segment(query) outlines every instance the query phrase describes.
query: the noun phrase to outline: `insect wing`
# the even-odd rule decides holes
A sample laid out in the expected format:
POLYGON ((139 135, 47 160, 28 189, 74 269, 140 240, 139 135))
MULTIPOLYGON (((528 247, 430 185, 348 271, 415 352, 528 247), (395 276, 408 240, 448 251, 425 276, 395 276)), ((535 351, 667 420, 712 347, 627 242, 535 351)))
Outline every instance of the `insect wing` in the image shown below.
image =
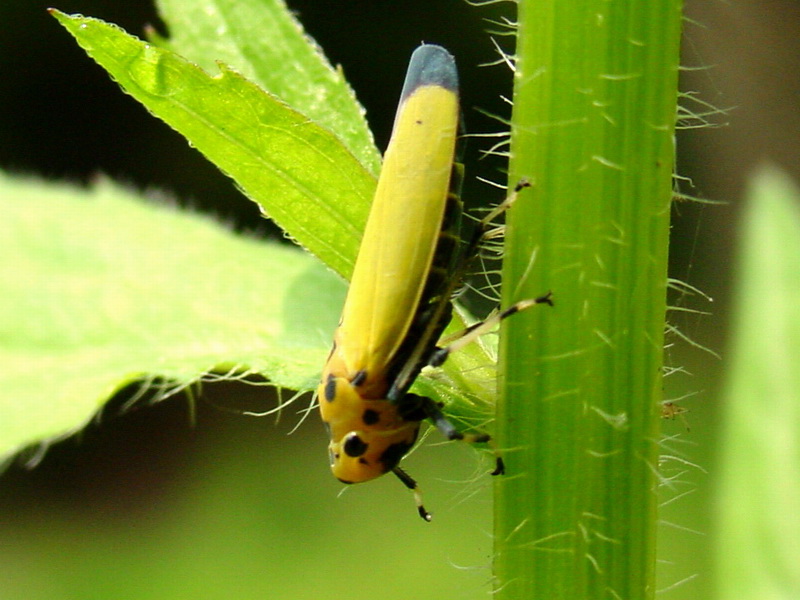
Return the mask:
POLYGON ((386 369, 408 332, 430 271, 446 207, 458 125, 457 75, 453 58, 443 48, 428 45, 419 47, 412 57, 387 151, 336 338, 338 359, 342 360, 344 371, 352 377, 361 372, 367 373, 363 388, 366 397, 381 397, 387 389, 386 369))

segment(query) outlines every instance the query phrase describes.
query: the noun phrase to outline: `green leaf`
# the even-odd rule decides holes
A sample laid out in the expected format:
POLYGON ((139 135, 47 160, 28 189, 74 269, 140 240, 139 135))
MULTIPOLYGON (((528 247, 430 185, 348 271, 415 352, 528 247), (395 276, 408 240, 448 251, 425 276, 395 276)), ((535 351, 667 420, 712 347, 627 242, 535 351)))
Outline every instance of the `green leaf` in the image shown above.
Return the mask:
MULTIPOLYGON (((314 389, 343 297, 343 285, 321 266, 295 250, 240 239, 200 218, 135 204, 129 195, 108 185, 99 187, 90 203, 74 191, 8 182, 13 191, 3 198, 32 199, 8 210, 20 223, 7 219, 7 264, 0 265, 6 281, 16 281, 23 264, 27 281, 5 297, 9 307, 2 324, 9 375, 0 409, 0 457, 31 444, 51 441, 77 430, 118 390, 133 381, 164 381, 165 393, 185 387, 211 370, 259 373, 278 386, 304 391, 314 389), (41 228, 35 236, 31 223, 41 228)), ((169 50, 145 43, 100 20, 52 13, 125 90, 176 129, 240 184, 285 230, 341 274, 350 276, 375 180, 338 138, 226 67, 214 78, 169 50)), ((428 394, 449 400, 455 419, 466 425, 485 425, 494 395, 492 361, 477 343, 419 385, 428 394)), ((201 53, 223 50, 245 56, 255 30, 244 26, 243 38, 227 33, 227 41, 208 48, 199 42, 207 28, 190 35, 181 32, 186 20, 174 26, 175 46, 201 53)), ((293 21, 284 20, 282 30, 291 29, 297 61, 309 60, 298 47, 306 43, 293 21)), ((249 16, 219 2, 237 17, 241 25, 249 16)), ((197 13, 191 21, 199 25, 204 19, 197 13)), ((309 101, 298 93, 298 104, 309 101)))
POLYGON ((212 76, 173 52, 138 40, 117 27, 98 20, 52 12, 92 58, 105 68, 123 88, 154 114, 185 136, 187 140, 232 178, 251 199, 286 232, 337 272, 349 279, 375 184, 375 177, 353 155, 337 136, 225 66, 220 64, 220 74, 212 76))
POLYGON ((215 0, 199 3, 193 0, 159 0, 158 5, 163 19, 170 24, 170 38, 162 41, 165 46, 209 72, 215 72, 217 62, 222 62, 336 135, 361 163, 376 177, 380 169, 381 158, 376 148, 361 107, 341 71, 332 68, 320 49, 304 33, 302 28, 281 0, 215 0))
POLYGON ((0 182, 2 260, 0 264, 0 281, 4 282, 0 318, 0 358, 3 368, 0 380, 0 458, 29 445, 62 437, 82 427, 114 392, 132 382, 154 377, 165 378, 173 388, 183 387, 210 371, 250 371, 266 375, 275 386, 308 391, 316 385, 344 294, 344 284, 320 263, 298 249, 236 236, 208 218, 176 209, 168 203, 147 201, 104 181, 88 193, 71 188, 3 178, 0 182))
POLYGON ((742 220, 742 232, 737 284, 733 345, 726 386, 724 436, 721 479, 717 515, 717 583, 721 599, 758 598, 771 599, 800 597, 800 547, 797 542, 800 537, 800 427, 800 227, 800 190, 784 173, 765 167, 753 178, 742 220))

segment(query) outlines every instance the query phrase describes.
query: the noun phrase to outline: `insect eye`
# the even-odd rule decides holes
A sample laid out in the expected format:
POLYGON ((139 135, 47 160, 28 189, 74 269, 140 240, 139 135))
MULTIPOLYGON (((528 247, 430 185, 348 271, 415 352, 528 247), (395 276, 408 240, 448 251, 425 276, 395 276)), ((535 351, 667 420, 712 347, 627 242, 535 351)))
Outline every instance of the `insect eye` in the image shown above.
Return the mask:
POLYGON ((356 433, 352 432, 346 436, 343 445, 344 453, 351 457, 358 457, 363 455, 366 451, 369 445, 361 439, 356 433))

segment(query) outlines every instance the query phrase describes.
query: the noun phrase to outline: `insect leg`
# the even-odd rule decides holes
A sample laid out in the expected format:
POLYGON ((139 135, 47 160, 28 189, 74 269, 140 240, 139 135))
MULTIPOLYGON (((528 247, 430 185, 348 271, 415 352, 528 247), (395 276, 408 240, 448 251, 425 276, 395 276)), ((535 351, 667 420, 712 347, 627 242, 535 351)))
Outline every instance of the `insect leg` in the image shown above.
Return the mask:
MULTIPOLYGON (((449 440, 460 440, 470 443, 491 443, 491 436, 485 433, 481 434, 475 433, 465 434, 457 429, 447 418, 441 410, 440 406, 429 398, 423 398, 424 402, 422 407, 427 416, 442 434, 449 440)), ((492 475, 499 475, 505 472, 504 462, 501 457, 493 447, 496 460, 496 465, 492 475)))
POLYGON ((515 186, 510 194, 496 207, 480 221, 480 225, 485 229, 487 229, 490 223, 498 216, 507 210, 513 205, 517 198, 519 193, 525 188, 531 187, 530 182, 526 179, 521 179, 515 186))
POLYGON ((454 340, 443 347, 437 348, 431 353, 427 364, 434 367, 441 366, 450 354, 460 349, 491 330, 495 327, 504 319, 516 313, 538 304, 547 304, 553 307, 552 292, 548 293, 537 298, 519 301, 503 311, 490 316, 486 320, 477 323, 447 338, 454 340))
POLYGON ((392 471, 408 489, 413 492, 415 501, 419 515, 426 521, 430 522, 432 518, 431 514, 427 512, 423 505, 421 492, 416 481, 403 470, 399 467, 395 467, 392 471))
MULTIPOLYGON (((478 337, 488 332, 504 319, 514 314, 537 304, 547 304, 553 307, 552 292, 536 298, 519 301, 507 309, 450 336, 443 340, 444 347, 436 348, 429 357, 427 364, 434 367, 443 364, 449 354, 459 349, 473 341, 478 337)), ((520 192, 531 185, 527 180, 523 179, 518 182, 512 191, 502 203, 480 220, 467 245, 463 257, 464 265, 477 253, 482 242, 493 235, 492 221, 512 206, 516 200, 520 192)))
POLYGON ((474 258, 479 252, 480 247, 483 242, 497 236, 499 232, 503 232, 503 226, 494 227, 493 222, 498 216, 509 209, 516 201, 519 194, 523 189, 532 186, 527 180, 523 179, 518 182, 509 195, 497 206, 481 219, 478 222, 474 230, 463 251, 463 262, 462 269, 466 270, 466 264, 474 258))

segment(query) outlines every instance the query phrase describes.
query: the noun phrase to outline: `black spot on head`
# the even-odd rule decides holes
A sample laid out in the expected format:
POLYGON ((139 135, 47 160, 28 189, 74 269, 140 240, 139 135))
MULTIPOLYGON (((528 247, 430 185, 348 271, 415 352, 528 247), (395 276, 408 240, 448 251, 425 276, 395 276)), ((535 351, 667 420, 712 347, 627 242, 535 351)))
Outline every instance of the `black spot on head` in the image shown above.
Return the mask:
POLYGON ((353 386, 357 387, 364 383, 367 378, 367 371, 362 369, 357 372, 354 377, 350 381, 353 386))
POLYGON ((419 125, 423 124, 423 121, 420 119, 419 119, 415 121, 417 125, 419 125))
POLYGON ((325 384, 324 391, 324 396, 327 401, 331 402, 335 399, 336 393, 336 378, 330 373, 325 384))
POLYGON ((368 444, 361 439, 356 433, 350 433, 345 438, 343 445, 344 453, 351 457, 360 457, 368 450, 368 444))
POLYGON ((365 425, 373 425, 379 422, 380 418, 380 414, 376 411, 372 409, 366 409, 362 415, 362 419, 365 425))
POLYGON ((393 469, 398 465, 400 461, 411 448, 413 443, 398 442, 389 446, 382 454, 379 459, 385 472, 393 469))

